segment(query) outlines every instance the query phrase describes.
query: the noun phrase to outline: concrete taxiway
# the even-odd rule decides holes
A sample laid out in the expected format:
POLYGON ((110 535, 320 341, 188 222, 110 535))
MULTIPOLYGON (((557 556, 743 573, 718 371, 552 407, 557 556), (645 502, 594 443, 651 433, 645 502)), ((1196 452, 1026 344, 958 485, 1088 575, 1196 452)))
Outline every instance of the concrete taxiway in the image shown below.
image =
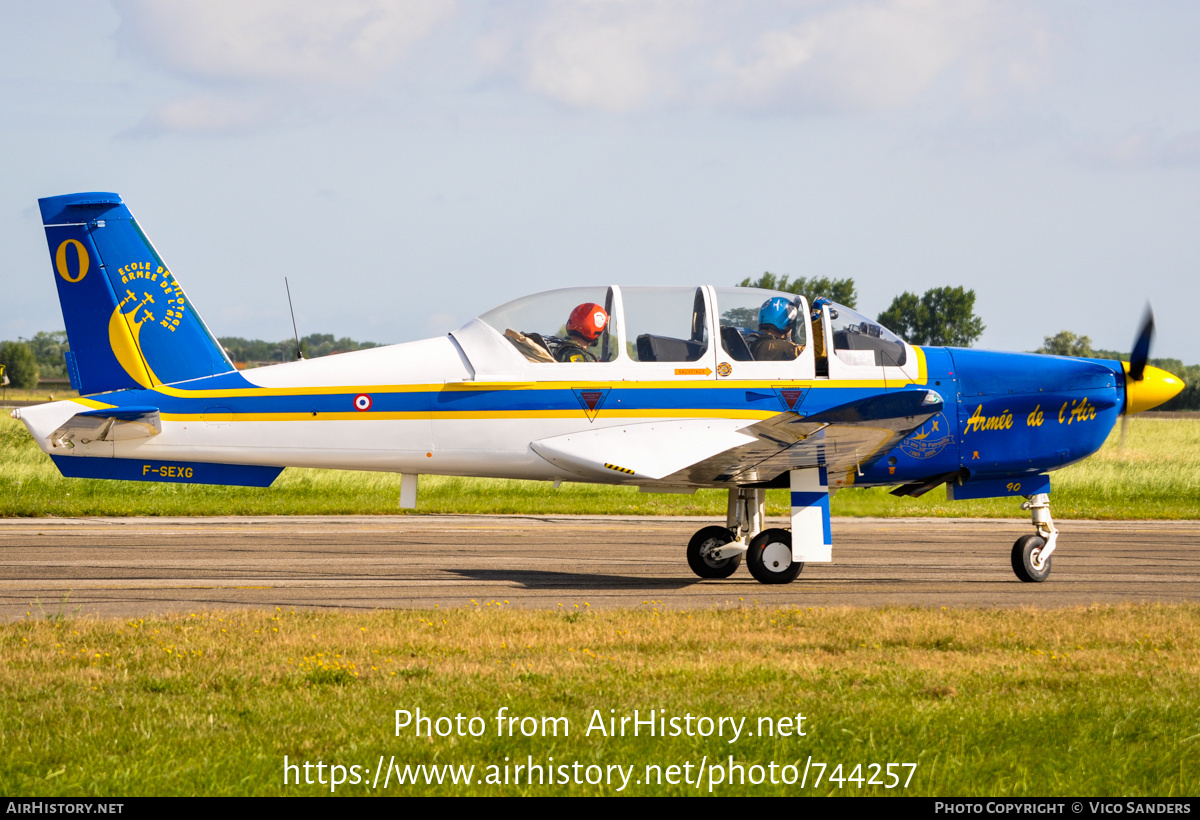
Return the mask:
POLYGON ((1064 521, 1050 579, 1042 584, 1019 583, 1010 567, 1009 551, 1015 538, 1032 530, 1026 520, 930 519, 834 519, 834 564, 808 565, 793 585, 765 586, 754 581, 744 567, 728 580, 699 580, 688 570, 684 548, 692 533, 712 519, 560 516, 399 516, 391 517, 340 517, 29 519, 0 520, 0 619, 43 614, 129 616, 250 607, 356 610, 458 606, 497 600, 519 606, 549 608, 586 601, 593 607, 639 606, 648 601, 676 609, 746 604, 775 605, 1071 606, 1098 603, 1200 601, 1200 521, 1164 522, 1064 521))

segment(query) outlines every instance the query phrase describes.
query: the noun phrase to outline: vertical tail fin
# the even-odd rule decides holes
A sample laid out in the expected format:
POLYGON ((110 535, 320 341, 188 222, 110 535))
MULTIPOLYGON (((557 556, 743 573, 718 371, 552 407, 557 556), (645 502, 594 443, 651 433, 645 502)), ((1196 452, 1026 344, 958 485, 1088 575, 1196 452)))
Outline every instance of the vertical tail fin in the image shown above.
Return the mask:
POLYGON ((168 384, 234 370, 231 363, 117 193, 80 193, 40 199, 39 203, 70 346, 77 369, 81 394, 168 384))

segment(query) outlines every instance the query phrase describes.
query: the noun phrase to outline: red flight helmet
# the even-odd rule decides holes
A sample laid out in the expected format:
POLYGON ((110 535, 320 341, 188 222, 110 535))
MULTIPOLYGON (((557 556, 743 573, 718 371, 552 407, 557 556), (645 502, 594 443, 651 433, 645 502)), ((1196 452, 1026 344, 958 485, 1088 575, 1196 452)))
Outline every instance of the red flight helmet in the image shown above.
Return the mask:
POLYGON ((594 342, 608 325, 609 315, 601 305, 594 303, 583 303, 574 308, 567 321, 566 328, 569 333, 577 333, 590 343, 594 342))

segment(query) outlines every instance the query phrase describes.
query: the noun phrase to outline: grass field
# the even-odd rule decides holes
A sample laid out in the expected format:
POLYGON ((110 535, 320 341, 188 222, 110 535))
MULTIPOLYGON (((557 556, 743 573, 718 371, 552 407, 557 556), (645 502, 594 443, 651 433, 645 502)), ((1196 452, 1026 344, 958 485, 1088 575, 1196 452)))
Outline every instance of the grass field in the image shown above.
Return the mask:
POLYGON ((475 781, 499 771, 500 784, 454 784, 377 787, 374 792, 397 794, 706 794, 752 794, 1067 795, 1179 796, 1200 794, 1200 608, 1193 606, 1098 607, 1052 611, 789 609, 743 608, 664 612, 652 600, 633 610, 593 612, 586 602, 565 600, 559 612, 509 611, 501 601, 482 601, 463 609, 343 615, 283 612, 200 613, 164 619, 74 620, 34 609, 25 621, 0 626, 0 792, 8 795, 329 794, 329 785, 283 785, 284 760, 367 769, 366 783, 344 783, 336 793, 366 795, 381 754, 386 765, 475 765, 475 781), (728 723, 724 736, 608 737, 586 730, 593 719, 631 715, 634 709, 677 717, 747 718, 735 743, 728 723), (530 758, 537 764, 634 767, 628 784, 513 784, 511 767, 530 758), (482 736, 416 737, 411 724, 396 735, 395 709, 430 716, 481 716, 482 736), (524 737, 497 736, 496 714, 502 706, 510 717, 568 718, 567 735, 524 737), (767 736, 759 717, 790 718, 806 736, 767 736), (887 763, 916 763, 915 769, 894 768, 908 788, 856 783, 853 778, 886 782, 887 763), (666 782, 667 766, 690 764, 692 784, 666 782), (747 769, 744 784, 729 781, 729 757, 747 769), (661 766, 664 782, 646 784, 647 764, 661 766), (798 777, 808 763, 806 786, 778 781, 798 777), (821 785, 815 783, 818 762, 827 764, 821 785), (764 783, 751 785, 756 763, 764 783))
MULTIPOLYGON (((289 469, 268 489, 64 479, 30 438, 22 423, 0 416, 0 516, 251 515, 294 514, 398 514, 400 479, 396 474, 289 469)), ((1116 447, 1116 432, 1096 456, 1053 474, 1053 514, 1058 518, 1200 518, 1200 420, 1133 419, 1124 451, 1116 447)), ((556 490, 548 483, 422 476, 417 512, 431 513, 613 514, 725 516, 726 493, 718 490, 699 491, 693 495, 643 494, 632 488, 566 483, 556 490)), ((949 502, 940 488, 919 499, 895 498, 884 489, 839 491, 832 500, 833 515, 867 516, 1026 517, 1013 499, 949 502)), ((787 515, 788 494, 782 490, 768 492, 768 513, 787 515)))
MULTIPOLYGON (((345 778, 336 794, 899 794, 953 796, 1194 796, 1200 792, 1200 605, 1023 611, 893 608, 879 610, 742 607, 670 612, 651 599, 632 609, 593 612, 587 601, 564 596, 558 611, 509 610, 504 601, 476 601, 457 609, 344 614, 292 612, 197 612, 175 617, 122 620, 73 618, 70 602, 35 602, 24 619, 0 625, 0 794, 50 796, 329 794, 331 786, 295 780, 345 778), (677 718, 700 731, 698 717, 746 719, 738 740, 725 736, 611 737, 585 732, 593 718, 631 717, 634 710, 677 718), (396 735, 396 709, 430 716, 481 718, 482 735, 415 737, 411 725, 396 735), (567 718, 570 735, 499 737, 494 717, 503 706, 510 717, 567 718), (531 761, 552 783, 532 786, 514 767, 531 761), (804 737, 777 734, 797 713, 805 715, 804 737), (414 767, 473 766, 469 782, 450 782, 464 771, 414 767), (285 787, 284 755, 290 763, 298 767, 285 787), (901 784, 888 790, 888 764, 901 784), (768 717, 776 735, 759 735, 768 717), (398 786, 400 773, 422 782, 398 786), (373 781, 381 759, 388 776, 373 781)), ((395 514, 400 479, 383 474, 288 469, 269 490, 63 479, 16 421, 0 420, 0 515, 395 514)), ((1123 452, 1111 441, 1099 455, 1054 476, 1055 517, 1200 518, 1200 422, 1134 419, 1123 452)), ((422 477, 419 512, 724 514, 724 494, 645 495, 622 488, 422 477)), ((844 491, 834 498, 835 514, 1022 516, 1014 501, 948 503, 940 491, 916 502, 877 491, 844 491)), ((770 494, 771 513, 786 513, 784 494, 770 494)))

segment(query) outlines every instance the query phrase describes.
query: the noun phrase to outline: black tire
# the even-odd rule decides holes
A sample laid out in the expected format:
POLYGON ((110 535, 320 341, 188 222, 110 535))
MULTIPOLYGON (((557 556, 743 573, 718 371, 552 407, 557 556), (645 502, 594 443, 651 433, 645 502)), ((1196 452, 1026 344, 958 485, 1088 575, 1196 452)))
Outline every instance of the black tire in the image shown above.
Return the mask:
POLYGON ((733 541, 733 536, 729 529, 717 526, 711 526, 700 529, 690 540, 687 550, 688 565, 697 576, 709 579, 730 577, 738 568, 742 561, 742 554, 715 561, 706 557, 708 551, 733 541))
POLYGON ((746 554, 748 568, 755 579, 764 584, 784 584, 792 582, 802 571, 804 563, 792 561, 792 540, 790 531, 774 528, 765 530, 752 539, 746 554))
POLYGON ((1034 567, 1034 563, 1041 550, 1045 545, 1044 539, 1037 535, 1026 535, 1018 539, 1014 544, 1011 556, 1012 566, 1015 573, 1022 582, 1043 582, 1051 573, 1052 557, 1047 558, 1040 570, 1034 567))

